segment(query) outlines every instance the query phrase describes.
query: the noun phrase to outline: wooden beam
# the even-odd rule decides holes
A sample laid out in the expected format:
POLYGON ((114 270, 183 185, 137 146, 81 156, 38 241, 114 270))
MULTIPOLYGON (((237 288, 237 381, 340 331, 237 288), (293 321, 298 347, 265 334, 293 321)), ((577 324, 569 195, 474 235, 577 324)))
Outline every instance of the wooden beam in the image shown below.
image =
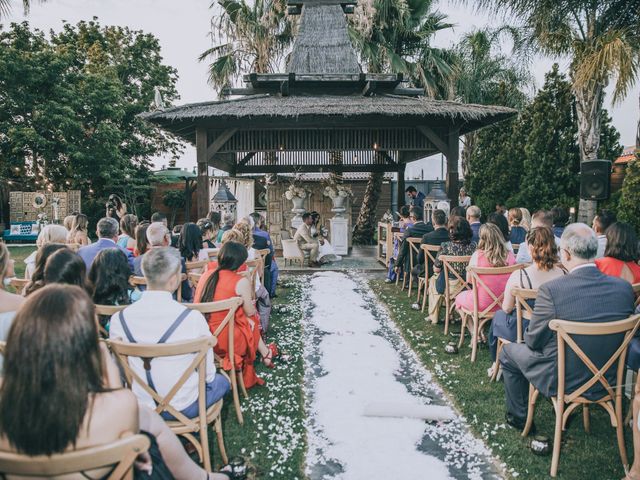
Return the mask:
POLYGON ((406 163, 399 162, 397 166, 397 203, 398 209, 405 205, 405 175, 406 163))
MULTIPOLYGON (((327 165, 326 166, 310 165, 268 165, 256 166, 252 165, 240 166, 237 167, 237 174, 251 174, 282 173, 294 173, 323 172, 327 173, 333 171, 335 167, 327 165)), ((344 165, 340 167, 342 172, 378 172, 382 173, 391 172, 396 172, 398 167, 393 165, 383 164, 366 164, 364 165, 344 165)))
POLYGON ((445 156, 449 157, 449 146, 446 140, 442 138, 433 131, 430 127, 422 125, 416 126, 417 130, 421 133, 433 143, 445 156))
POLYGON ((287 80, 280 83, 280 92, 283 97, 285 97, 289 96, 289 92, 290 90, 289 85, 289 81, 287 80))
POLYGON ((215 155, 209 159, 209 166, 231 173, 236 168, 236 164, 235 153, 219 153, 215 155))
POLYGON ((208 146, 207 151, 208 158, 212 158, 224 145, 238 130, 237 128, 231 128, 233 129, 228 129, 224 131, 208 146))
POLYGON ((255 156, 257 152, 251 152, 246 155, 238 162, 238 166, 240 167, 245 165, 255 156))
POLYGON ((197 127, 196 132, 196 148, 198 181, 197 182, 197 204, 198 218, 206 217, 208 213, 210 200, 209 195, 209 186, 208 163, 209 158, 208 153, 207 129, 203 127, 197 127))
POLYGON ((379 153, 388 164, 393 166, 396 167, 397 167, 398 163, 385 151, 381 151, 383 152, 379 152, 379 153))
POLYGON ((379 84, 375 81, 370 81, 366 82, 365 86, 362 92, 362 95, 366 97, 374 94, 378 85, 379 84))
POLYGON ((448 136, 448 148, 449 154, 446 155, 447 161, 447 166, 446 187, 447 195, 452 202, 454 202, 458 199, 459 193, 459 177, 458 172, 459 150, 459 138, 460 132, 456 129, 454 130, 450 130, 448 136))

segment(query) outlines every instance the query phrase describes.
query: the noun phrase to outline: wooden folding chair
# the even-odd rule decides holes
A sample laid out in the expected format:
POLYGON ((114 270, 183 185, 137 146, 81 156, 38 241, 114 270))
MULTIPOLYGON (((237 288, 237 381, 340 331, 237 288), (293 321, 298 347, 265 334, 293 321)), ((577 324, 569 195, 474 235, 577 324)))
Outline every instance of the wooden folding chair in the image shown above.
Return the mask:
POLYGON ((445 290, 444 294, 445 302, 445 320, 444 335, 448 334, 450 319, 456 303, 451 301, 461 292, 471 287, 470 283, 455 270, 452 265, 454 263, 463 263, 468 265, 471 258, 471 256, 440 255, 438 258, 442 263, 443 274, 445 279, 445 290), (450 275, 453 275, 454 279, 458 279, 458 285, 452 285, 450 275))
POLYGON ((420 302, 421 291, 423 296, 421 311, 424 312, 427 302, 429 282, 429 267, 434 265, 437 254, 440 251, 441 247, 437 245, 432 245, 422 244, 420 247, 424 255, 425 263, 425 272, 424 277, 418 277, 419 284, 418 285, 418 293, 417 302, 420 302))
MULTIPOLYGON (((574 410, 581 405, 583 409, 583 421, 585 430, 588 434, 590 429, 589 408, 591 404, 599 405, 609 414, 612 427, 616 429, 619 452, 625 472, 629 466, 624 439, 622 415, 622 398, 624 386, 625 361, 629 343, 640 326, 640 315, 634 315, 626 319, 605 323, 590 323, 559 320, 552 320, 549 325, 550 329, 556 332, 558 346, 557 369, 558 375, 557 396, 551 397, 556 417, 550 476, 555 477, 558 469, 562 432, 566 427, 566 422, 574 410), (589 357, 578 345, 572 337, 576 335, 585 336, 603 336, 624 333, 624 338, 619 347, 602 367, 598 368, 589 357), (565 366, 567 345, 594 376, 572 392, 565 392, 565 366), (606 392, 599 400, 589 400, 582 395, 599 382, 606 392), (612 387, 604 375, 617 361, 616 385, 612 387)), ((530 385, 527 420, 521 436, 526 437, 532 427, 535 410, 535 405, 539 392, 534 386, 530 385)))
POLYGON ((14 288, 16 292, 16 293, 22 295, 24 288, 32 281, 28 279, 24 279, 16 278, 15 277, 10 279, 10 286, 14 288))
MULTIPOLYGON (((202 303, 185 304, 187 307, 198 311, 204 315, 208 315, 217 312, 228 311, 224 319, 212 335, 217 338, 224 328, 228 326, 228 335, 229 343, 227 347, 227 351, 230 359, 232 367, 229 373, 236 415, 239 423, 243 425, 243 417, 239 399, 238 384, 244 397, 248 399, 248 394, 243 381, 242 370, 238 373, 234 367, 234 346, 235 324, 235 314, 238 308, 241 308, 243 301, 241 297, 234 297, 228 300, 202 303)), ((216 364, 222 369, 222 359, 216 355, 216 364)))
MULTIPOLYGON (((134 287, 142 286, 146 287, 147 283, 145 276, 129 276, 129 284, 134 287)), ((176 291, 176 298, 178 302, 182 302, 182 284, 180 282, 176 291)), ((181 276, 181 282, 182 282, 188 278, 186 274, 182 273, 181 276)))
POLYGON ((4 341, 0 341, 0 355, 4 355, 5 353, 6 346, 6 342, 4 341))
POLYGON ((259 277, 262 281, 263 275, 263 264, 261 258, 257 258, 253 260, 248 260, 244 263, 247 267, 250 274, 249 278, 251 282, 252 291, 255 296, 256 279, 259 277))
POLYGON ((636 298, 635 301, 635 307, 637 308, 640 304, 640 283, 637 283, 632 285, 633 291, 636 298))
POLYGON ((209 249, 207 253, 208 257, 209 257, 209 261, 217 261, 217 258, 219 254, 220 249, 218 248, 214 248, 216 249, 209 249))
MULTIPOLYGON (((404 289, 406 282, 406 278, 404 270, 401 266, 397 264, 397 257, 394 267, 398 269, 396 276, 396 280, 395 285, 398 286, 399 284, 400 272, 402 272, 403 280, 402 289, 404 289)), ((404 234, 401 232, 393 232, 393 240, 392 244, 398 241, 398 245, 401 246, 403 239, 404 234)), ((392 252, 389 252, 388 255, 391 256, 392 252)))
POLYGON ((198 284, 203 275, 203 273, 189 273, 188 272, 187 277, 192 287, 196 288, 198 284))
POLYGON ((187 275, 190 273, 194 273, 193 271, 197 271, 195 273, 201 273, 207 266, 209 262, 208 258, 207 260, 203 260, 190 262, 186 262, 186 265, 187 275))
POLYGON ((223 403, 222 399, 207 409, 206 404, 206 370, 205 363, 207 352, 216 345, 216 339, 212 337, 202 337, 197 339, 173 343, 153 344, 132 343, 113 340, 107 342, 111 350, 115 355, 124 372, 127 383, 130 387, 135 383, 139 384, 141 388, 151 396, 156 404, 155 411, 159 414, 166 412, 170 413, 176 420, 164 420, 174 433, 182 436, 190 442, 196 449, 201 461, 208 472, 212 472, 207 428, 209 424, 213 423, 217 436, 221 456, 224 464, 229 463, 225 449, 220 416, 223 403), (136 373, 129 363, 129 357, 135 357, 149 361, 155 358, 181 356, 184 355, 194 355, 191 363, 166 395, 162 396, 141 377, 136 373), (192 419, 188 418, 170 404, 171 401, 195 371, 198 375, 198 393, 199 415, 192 419), (199 433, 199 439, 194 435, 199 433))
MULTIPOLYGON (((528 302, 530 300, 535 300, 537 296, 537 290, 533 289, 527 289, 516 287, 512 291, 515 298, 516 318, 516 326, 517 330, 516 339, 516 343, 524 343, 523 336, 523 323, 524 319, 531 321, 533 313, 533 309, 528 302)), ((512 342, 497 336, 497 346, 496 361, 493 374, 491 378, 492 381, 496 381, 500 367, 499 357, 503 346, 512 342)))
POLYGON ((52 455, 30 456, 22 454, 0 451, 0 472, 2 476, 40 478, 60 477, 72 474, 82 474, 86 476, 86 472, 108 468, 114 468, 105 478, 112 480, 133 479, 133 465, 138 455, 147 451, 150 445, 150 441, 144 434, 128 435, 108 444, 52 455))
POLYGON ((408 243, 409 247, 409 262, 410 266, 408 274, 409 274, 409 282, 408 297, 411 297, 413 282, 413 269, 417 262, 418 254, 419 256, 421 242, 421 238, 415 238, 411 237, 406 239, 408 243))
POLYGON ((99 331, 103 338, 109 338, 109 335, 105 328, 101 326, 99 321, 99 317, 104 316, 112 317, 116 313, 120 312, 130 305, 105 305, 95 304, 94 307, 95 308, 96 320, 98 324, 99 331))
POLYGON ((473 310, 460 309, 461 320, 461 330, 458 348, 461 348, 464 343, 465 328, 467 327, 467 321, 471 319, 472 329, 472 348, 471 361, 475 363, 480 333, 486 324, 491 321, 495 313, 495 307, 501 307, 504 296, 504 291, 497 295, 489 288, 480 276, 499 275, 503 275, 510 274, 515 271, 525 267, 521 264, 502 267, 468 267, 467 272, 471 279, 471 284, 473 295, 473 310), (480 288, 490 296, 491 302, 487 307, 482 310, 479 309, 479 296, 480 288))

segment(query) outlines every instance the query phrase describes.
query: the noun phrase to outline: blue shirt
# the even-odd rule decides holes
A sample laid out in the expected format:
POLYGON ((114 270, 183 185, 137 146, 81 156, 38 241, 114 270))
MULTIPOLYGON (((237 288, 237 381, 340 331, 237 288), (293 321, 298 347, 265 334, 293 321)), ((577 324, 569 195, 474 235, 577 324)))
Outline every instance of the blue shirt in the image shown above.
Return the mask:
POLYGON ((425 195, 423 192, 418 192, 416 196, 416 197, 411 200, 411 206, 423 208, 424 207, 424 203, 425 195))
POLYGON ((128 265, 133 273, 133 256, 130 251, 117 245, 113 240, 105 238, 100 238, 97 242, 80 248, 78 251, 78 255, 82 258, 85 263, 87 268, 87 273, 90 269, 93 261, 100 251, 112 248, 117 248, 124 252, 127 257, 128 265))
POLYGON ((260 229, 256 227, 254 227, 253 232, 252 232, 254 236, 262 237, 263 238, 267 241, 268 247, 272 255, 274 251, 273 246, 269 233, 260 229))

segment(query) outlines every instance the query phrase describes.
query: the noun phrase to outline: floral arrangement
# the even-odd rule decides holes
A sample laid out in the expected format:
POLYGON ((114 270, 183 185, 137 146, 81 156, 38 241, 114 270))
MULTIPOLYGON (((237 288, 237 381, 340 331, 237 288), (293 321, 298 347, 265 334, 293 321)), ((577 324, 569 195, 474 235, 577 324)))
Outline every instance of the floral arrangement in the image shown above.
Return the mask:
POLYGON ((323 195, 332 199, 340 197, 346 198, 347 197, 353 197, 353 193, 351 188, 343 184, 331 183, 326 186, 323 193, 323 195))
POLYGON ((291 200, 294 198, 300 198, 304 199, 307 195, 305 188, 293 182, 287 189, 284 194, 284 196, 287 200, 291 200))
POLYGON ((387 223, 392 223, 394 222, 394 218, 393 215, 390 210, 387 210, 383 216, 382 218, 382 222, 387 223))
POLYGON ((37 216, 37 223, 43 226, 48 224, 48 217, 46 213, 39 213, 37 216))

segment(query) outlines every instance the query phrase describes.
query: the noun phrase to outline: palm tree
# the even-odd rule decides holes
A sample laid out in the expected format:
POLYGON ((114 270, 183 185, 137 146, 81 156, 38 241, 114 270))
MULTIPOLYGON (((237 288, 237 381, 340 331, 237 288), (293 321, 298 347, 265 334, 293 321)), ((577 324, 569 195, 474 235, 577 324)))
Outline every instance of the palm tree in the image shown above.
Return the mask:
MULTIPOLYGON (((618 76, 618 86, 630 85, 638 74, 638 12, 640 8, 640 0, 565 0, 543 1, 521 0, 479 0, 478 5, 498 13, 509 13, 522 24, 522 30, 530 44, 536 46, 542 53, 557 57, 570 57, 570 75, 572 80, 578 119, 578 140, 582 162, 597 159, 600 139, 600 121, 605 87, 613 76, 618 76)), ((596 205, 594 201, 580 200, 580 221, 589 221, 595 213, 596 205)), ((619 94, 625 92, 623 87, 619 94)))
MULTIPOLYGON (((215 45, 201 54, 199 60, 211 60, 209 67, 209 81, 220 94, 226 88, 236 83, 241 75, 249 72, 268 73, 277 71, 293 39, 293 24, 286 15, 286 0, 258 0, 251 2, 244 0, 219 0, 217 3, 222 9, 221 13, 213 17, 211 36, 215 45)), ((210 7, 215 8, 215 2, 210 7)))
MULTIPOLYGON (((432 47, 429 42, 437 32, 452 27, 443 14, 433 10, 433 0, 375 0, 372 5, 363 2, 356 8, 356 13, 350 20, 350 34, 352 41, 369 72, 376 73, 404 73, 416 87, 423 88, 428 96, 435 98, 449 98, 452 92, 453 64, 451 51, 432 47)), ((372 174, 368 181, 360 211, 355 225, 353 237, 354 243, 372 243, 375 221, 375 214, 383 185, 383 174, 372 174)), ((399 198, 397 202, 402 203, 403 198, 399 198)))
MULTIPOLYGON (((496 30, 482 29, 466 34, 454 49, 456 62, 454 84, 456 99, 466 103, 483 104, 504 104, 506 99, 511 107, 520 107, 526 103, 526 97, 520 90, 530 82, 530 77, 517 60, 521 48, 519 36, 509 28, 504 27, 496 30), (509 34, 514 45, 511 57, 501 53, 501 38, 504 33, 509 34), (505 95, 505 91, 509 91, 509 95, 505 95)), ((472 132, 464 136, 462 153, 461 157, 463 175, 466 179, 469 173, 468 166, 476 145, 478 132, 472 132)))
MULTIPOLYGON (((0 0, 0 19, 7 17, 11 11, 11 0, 0 0)), ((25 15, 29 12, 30 8, 30 0, 23 0, 23 7, 25 15)), ((45 1, 47 0, 40 0, 45 1)))

